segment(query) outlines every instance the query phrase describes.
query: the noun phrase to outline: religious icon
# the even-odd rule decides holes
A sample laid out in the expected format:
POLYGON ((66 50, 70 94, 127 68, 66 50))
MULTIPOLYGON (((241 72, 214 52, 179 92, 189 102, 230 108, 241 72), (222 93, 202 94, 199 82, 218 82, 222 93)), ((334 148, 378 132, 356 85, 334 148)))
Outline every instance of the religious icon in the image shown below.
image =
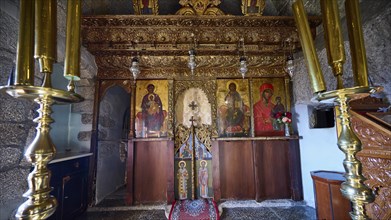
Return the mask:
POLYGON ((155 87, 153 84, 150 84, 147 86, 148 94, 144 95, 141 106, 142 110, 142 119, 144 120, 145 126, 148 130, 156 131, 160 131, 161 126, 162 128, 164 114, 163 116, 162 104, 161 100, 158 94, 154 93, 155 87))
POLYGON ((242 0, 242 13, 245 15, 262 15, 266 4, 265 5, 265 0, 242 0))
POLYGON ((274 119, 273 122, 273 129, 276 130, 283 130, 284 128, 282 123, 280 123, 275 119, 277 114, 282 114, 286 112, 284 104, 281 103, 281 97, 279 96, 278 95, 275 99, 275 106, 273 108, 271 113, 274 119))
POLYGON ((186 167, 186 162, 182 160, 178 164, 179 168, 177 172, 178 186, 179 186, 178 189, 179 198, 180 200, 187 199, 188 190, 187 181, 189 179, 189 175, 187 170, 186 167))
POLYGON ((162 137, 167 135, 167 98, 168 94, 167 89, 167 81, 158 82, 156 81, 138 81, 137 89, 136 104, 136 137, 162 137))
POLYGON ((198 171, 198 177, 199 189, 200 197, 205 198, 209 197, 208 196, 208 174, 207 161, 205 160, 201 160, 200 163, 200 167, 198 171))
POLYGON ((213 197, 212 177, 211 179, 212 167, 207 165, 212 162, 211 145, 209 144, 209 149, 205 143, 209 143, 209 141, 205 141, 203 134, 204 128, 196 127, 186 128, 182 124, 181 129, 177 130, 177 135, 181 137, 179 141, 176 140, 176 145, 174 159, 178 166, 175 166, 174 171, 177 177, 175 180, 175 195, 177 199, 196 198, 208 198, 213 197))
POLYGON ((268 79, 254 79, 253 84, 253 93, 254 97, 253 99, 255 103, 253 106, 254 126, 255 135, 257 136, 278 135, 282 135, 283 129, 275 117, 278 113, 283 113, 286 111, 286 107, 287 99, 285 95, 285 89, 284 78, 270 78, 268 79))
POLYGON ((218 114, 218 122, 219 132, 220 136, 249 136, 249 128, 250 110, 249 106, 248 85, 248 80, 218 80, 217 84, 218 114))
POLYGON ((154 15, 158 14, 158 0, 134 0, 133 6, 135 14, 151 15, 154 14, 154 15))

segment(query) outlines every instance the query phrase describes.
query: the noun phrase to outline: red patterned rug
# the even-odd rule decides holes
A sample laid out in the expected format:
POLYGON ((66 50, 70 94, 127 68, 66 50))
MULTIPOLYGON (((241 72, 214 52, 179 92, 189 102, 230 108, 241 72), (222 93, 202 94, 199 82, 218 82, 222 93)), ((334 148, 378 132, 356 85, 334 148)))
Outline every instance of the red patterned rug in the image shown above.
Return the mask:
POLYGON ((196 200, 180 200, 175 201, 171 208, 169 216, 169 220, 190 220, 194 219, 201 220, 219 220, 219 215, 217 206, 215 202, 211 199, 200 199, 196 200))

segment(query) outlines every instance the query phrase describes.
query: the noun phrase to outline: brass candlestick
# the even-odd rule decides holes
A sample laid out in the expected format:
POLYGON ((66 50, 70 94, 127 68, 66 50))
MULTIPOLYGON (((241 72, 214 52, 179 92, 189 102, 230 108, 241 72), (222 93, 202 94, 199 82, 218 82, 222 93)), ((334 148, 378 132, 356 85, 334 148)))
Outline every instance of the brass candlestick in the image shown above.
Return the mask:
POLYGON ((325 33, 327 54, 329 63, 332 68, 337 81, 337 90, 329 91, 320 90, 318 85, 323 84, 322 74, 320 69, 311 67, 319 65, 317 57, 309 30, 308 23, 303 4, 301 0, 297 0, 292 6, 298 28, 301 43, 306 60, 313 89, 316 94, 313 100, 318 101, 332 101, 336 107, 336 117, 339 118, 338 143, 339 149, 344 152, 345 156, 343 163, 345 170, 346 181, 341 184, 341 193, 353 203, 353 210, 350 214, 351 218, 357 220, 368 219, 365 213, 364 205, 374 201, 375 197, 371 189, 364 184, 365 179, 362 174, 362 163, 356 158, 356 154, 361 150, 361 142, 352 130, 349 111, 349 101, 356 99, 360 99, 382 90, 382 87, 369 87, 367 77, 365 51, 362 34, 358 0, 346 0, 346 10, 348 25, 349 38, 353 49, 351 50, 353 71, 356 87, 348 88, 343 88, 342 77, 343 64, 345 60, 345 56, 338 12, 338 6, 336 0, 322 0, 322 10, 325 33))
POLYGON ((3 91, 16 98, 21 98, 32 99, 41 106, 38 110, 39 117, 33 120, 38 123, 37 128, 37 133, 34 140, 27 148, 25 154, 25 158, 35 167, 28 177, 28 182, 29 190, 23 195, 29 199, 26 201, 19 207, 15 216, 18 219, 45 219, 52 215, 55 211, 57 206, 57 202, 55 198, 49 194, 52 190, 50 186, 51 173, 47 166, 48 162, 54 158, 56 150, 49 133, 50 131, 50 124, 54 121, 50 116, 52 111, 50 107, 54 104, 63 104, 79 102, 84 99, 78 94, 66 91, 34 86, 4 86, 0 87, 0 91, 3 91))
POLYGON ((48 162, 54 158, 56 150, 50 136, 50 124, 54 121, 50 116, 52 112, 51 107, 54 104, 66 104, 80 102, 84 100, 80 95, 74 92, 74 80, 79 80, 80 44, 71 44, 72 38, 75 42, 80 39, 80 0, 68 0, 67 16, 69 19, 66 25, 72 27, 67 29, 67 36, 66 55, 65 61, 66 65, 64 76, 70 80, 68 87, 68 91, 53 89, 51 85, 51 77, 55 60, 56 48, 56 22, 57 18, 56 13, 57 4, 56 0, 20 0, 20 19, 16 65, 15 78, 10 80, 9 86, 0 86, 0 91, 4 92, 16 98, 23 98, 33 100, 41 106, 38 110, 39 117, 33 120, 38 123, 36 128, 37 132, 33 142, 26 148, 25 157, 34 167, 33 171, 29 174, 27 178, 29 189, 23 196, 29 199, 20 205, 15 216, 18 219, 45 219, 52 215, 55 211, 57 206, 57 202, 56 198, 50 195, 51 189, 50 185, 51 173, 47 166, 48 162), (33 52, 35 51, 35 57, 39 62, 40 72, 45 76, 41 86, 34 86, 34 67, 33 52))
POLYGON ((356 99, 360 99, 382 90, 382 87, 372 87, 360 86, 362 87, 357 87, 342 89, 321 93, 315 96, 313 100, 329 102, 329 101, 333 101, 336 107, 336 117, 340 119, 339 122, 340 130, 337 136, 338 140, 337 144, 340 150, 344 152, 345 156, 343 163, 345 171, 345 175, 346 181, 341 184, 341 191, 343 195, 351 201, 353 210, 350 214, 352 219, 357 220, 369 219, 365 213, 364 206, 366 203, 370 203, 374 201, 375 197, 371 189, 364 184, 365 178, 362 174, 362 163, 356 158, 356 154, 361 150, 362 143, 352 130, 349 109, 349 102, 356 99))

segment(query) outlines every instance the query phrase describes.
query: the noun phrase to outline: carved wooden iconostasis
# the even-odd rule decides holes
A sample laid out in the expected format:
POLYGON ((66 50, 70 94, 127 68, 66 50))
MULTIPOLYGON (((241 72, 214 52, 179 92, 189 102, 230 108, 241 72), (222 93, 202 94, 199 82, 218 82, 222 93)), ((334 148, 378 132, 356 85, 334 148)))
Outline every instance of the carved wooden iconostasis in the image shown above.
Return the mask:
MULTIPOLYGON (((112 85, 121 85, 131 94, 130 119, 127 170, 127 204, 163 202, 168 202, 185 197, 213 197, 217 200, 232 198, 240 199, 289 198, 302 199, 300 164, 297 136, 284 137, 280 127, 270 120, 270 125, 262 129, 255 109, 267 90, 273 94, 266 99, 274 103, 280 103, 284 111, 290 111, 291 99, 290 79, 285 70, 286 56, 300 48, 293 17, 181 16, 128 16, 92 16, 83 18, 83 43, 94 56, 98 66, 97 87, 95 99, 96 107, 105 91, 112 85), (270 178, 283 188, 270 195, 263 179, 268 178, 256 167, 258 160, 273 163, 281 158, 286 161, 275 167, 279 175, 270 174, 270 178), (243 79, 238 71, 240 51, 245 51, 248 67, 248 71, 243 79), (129 69, 132 58, 138 56, 141 72, 135 81, 129 69), (200 176, 199 171, 207 167, 207 187, 201 189, 197 179, 190 176, 200 176), (193 74, 188 67, 190 48, 196 51, 196 68, 193 74), (229 172, 236 172, 239 166, 247 176, 239 180, 233 180, 229 172), (179 188, 185 177, 184 167, 189 177, 186 181, 190 191, 185 192, 179 188), (248 158, 235 158, 237 165, 227 161, 233 154, 248 158), (243 185, 248 185, 252 191, 241 192, 243 185), (240 49, 241 39, 244 43, 240 49), (143 113, 151 117, 143 117, 143 113), (277 178, 284 180, 279 183, 277 178), (185 154, 189 151, 194 154, 185 154)), ((313 31, 319 20, 309 20, 313 31)), ((98 108, 94 108, 94 123, 99 116, 98 108)), ((262 164, 261 169, 274 164, 262 164)))

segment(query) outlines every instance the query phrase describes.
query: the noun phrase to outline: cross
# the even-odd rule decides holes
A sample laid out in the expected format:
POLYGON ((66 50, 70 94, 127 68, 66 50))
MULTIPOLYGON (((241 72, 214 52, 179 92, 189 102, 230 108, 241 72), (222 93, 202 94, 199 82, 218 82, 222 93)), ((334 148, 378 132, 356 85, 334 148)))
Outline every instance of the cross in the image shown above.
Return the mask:
POLYGON ((193 118, 195 117, 193 115, 189 121, 191 121, 191 124, 194 125, 194 122, 197 120, 193 118))
POLYGON ((189 103, 189 107, 193 110, 197 107, 199 106, 193 101, 192 101, 190 105, 189 103))

